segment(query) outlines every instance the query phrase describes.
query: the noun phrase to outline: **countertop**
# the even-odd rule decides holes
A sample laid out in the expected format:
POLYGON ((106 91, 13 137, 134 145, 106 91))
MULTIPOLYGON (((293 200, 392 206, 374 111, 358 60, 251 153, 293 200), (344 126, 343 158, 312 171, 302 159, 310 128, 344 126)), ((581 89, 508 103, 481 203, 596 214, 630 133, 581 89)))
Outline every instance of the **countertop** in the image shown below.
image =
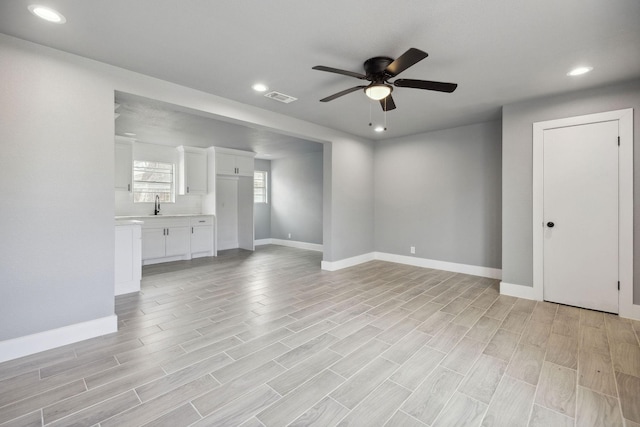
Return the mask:
POLYGON ((215 216, 212 214, 164 214, 156 215, 151 214, 147 215, 137 215, 119 216, 115 216, 115 221, 128 220, 138 219, 153 218, 160 218, 183 217, 187 217, 210 216, 215 216))
POLYGON ((141 225, 145 222, 143 221, 137 220, 117 219, 120 217, 116 217, 115 224, 117 226, 136 225, 141 225))

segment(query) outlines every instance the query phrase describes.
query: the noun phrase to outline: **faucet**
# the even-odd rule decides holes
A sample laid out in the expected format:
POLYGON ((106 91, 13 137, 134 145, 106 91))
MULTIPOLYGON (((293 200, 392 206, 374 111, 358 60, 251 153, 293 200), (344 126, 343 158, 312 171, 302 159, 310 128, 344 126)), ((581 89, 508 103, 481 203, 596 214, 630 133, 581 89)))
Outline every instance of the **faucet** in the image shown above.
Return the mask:
POLYGON ((160 200, 159 195, 156 195, 155 198, 155 204, 154 215, 159 215, 160 213, 160 200))

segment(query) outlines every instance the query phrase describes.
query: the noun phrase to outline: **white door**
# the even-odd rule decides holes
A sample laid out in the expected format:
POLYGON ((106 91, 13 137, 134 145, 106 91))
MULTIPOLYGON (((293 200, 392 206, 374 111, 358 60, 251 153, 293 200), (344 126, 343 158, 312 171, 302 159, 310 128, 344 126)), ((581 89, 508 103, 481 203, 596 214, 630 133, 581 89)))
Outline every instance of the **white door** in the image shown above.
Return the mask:
POLYGON ((614 313, 618 311, 618 121, 608 121, 544 130, 543 155, 544 253, 543 257, 544 269, 544 300, 614 313))
POLYGON ((217 246, 218 250, 238 248, 238 182, 237 178, 227 178, 217 177, 216 190, 216 197, 217 233, 217 246))

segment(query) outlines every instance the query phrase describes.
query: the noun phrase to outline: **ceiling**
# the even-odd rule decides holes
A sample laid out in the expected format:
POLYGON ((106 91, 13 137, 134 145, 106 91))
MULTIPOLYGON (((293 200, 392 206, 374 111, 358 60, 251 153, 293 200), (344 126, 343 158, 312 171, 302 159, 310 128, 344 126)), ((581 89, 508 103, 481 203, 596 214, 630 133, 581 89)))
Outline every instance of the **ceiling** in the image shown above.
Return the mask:
POLYGON ((216 119, 207 113, 180 106, 116 91, 115 100, 116 104, 115 135, 133 137, 136 141, 173 146, 185 145, 204 148, 212 146, 238 149, 257 153, 256 158, 271 160, 304 153, 322 151, 322 144, 276 133, 260 129, 256 129, 216 119), (136 134, 132 136, 126 134, 136 134))
POLYGON ((148 0, 41 0, 67 17, 64 25, 49 24, 34 17, 26 8, 32 1, 16 0, 0 2, 0 32, 255 106, 371 139, 384 139, 500 118, 501 106, 526 99, 605 85, 640 78, 640 0, 401 0, 394 2, 379 0, 327 0, 316 2, 293 0, 252 1, 148 0), (398 57, 411 46, 428 52, 430 56, 401 74, 400 78, 433 80, 459 83, 457 91, 451 94, 396 87, 393 94, 397 108, 386 115, 388 131, 374 134, 368 122, 379 123, 385 118, 378 104, 372 104, 360 90, 325 104, 318 102, 321 98, 361 83, 358 79, 311 69, 315 64, 361 72, 363 60, 375 56, 398 57), (271 89, 299 99, 291 104, 279 103, 251 90, 251 84, 261 81, 271 89), (573 79, 565 74, 578 64, 595 67, 591 73, 573 79))

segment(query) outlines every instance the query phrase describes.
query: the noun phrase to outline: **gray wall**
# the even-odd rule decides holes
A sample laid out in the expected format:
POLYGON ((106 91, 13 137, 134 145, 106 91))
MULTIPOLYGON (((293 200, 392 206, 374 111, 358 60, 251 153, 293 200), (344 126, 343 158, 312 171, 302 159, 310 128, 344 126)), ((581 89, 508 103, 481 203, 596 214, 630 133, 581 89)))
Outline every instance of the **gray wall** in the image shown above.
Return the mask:
POLYGON ((90 66, 71 65, 56 51, 27 49, 15 39, 2 38, 0 42, 0 192, 2 196, 0 214, 0 341, 114 315, 114 309, 114 152, 113 87, 95 75, 90 66))
POLYGON ((499 121, 495 121, 378 142, 375 151, 375 251, 410 256, 410 246, 416 246, 416 257, 492 268, 501 268, 501 125, 499 121))
POLYGON ((318 152, 271 160, 271 237, 276 239, 291 240, 309 243, 322 244, 323 232, 323 152, 318 152), (291 239, 287 236, 291 232, 291 239))
POLYGON ((503 236, 502 250, 503 281, 524 286, 533 286, 532 187, 532 124, 536 122, 628 108, 634 108, 634 296, 634 304, 640 304, 640 237, 640 80, 633 82, 563 95, 544 98, 508 105, 503 108, 503 236))
POLYGON ((325 173, 330 173, 329 180, 324 179, 329 188, 325 188, 325 200, 330 199, 329 213, 325 217, 323 253, 323 261, 337 261, 369 253, 374 251, 374 209, 373 180, 374 176, 373 161, 374 144, 353 139, 336 138, 332 143, 330 148, 325 147, 324 151, 325 165, 325 173), (329 157, 331 162, 326 162, 329 157))
POLYGON ((267 204, 261 203, 254 203, 254 216, 255 238, 257 240, 271 238, 271 208, 272 204, 271 199, 271 161, 269 160, 255 159, 255 171, 266 171, 268 179, 267 188, 267 204))

